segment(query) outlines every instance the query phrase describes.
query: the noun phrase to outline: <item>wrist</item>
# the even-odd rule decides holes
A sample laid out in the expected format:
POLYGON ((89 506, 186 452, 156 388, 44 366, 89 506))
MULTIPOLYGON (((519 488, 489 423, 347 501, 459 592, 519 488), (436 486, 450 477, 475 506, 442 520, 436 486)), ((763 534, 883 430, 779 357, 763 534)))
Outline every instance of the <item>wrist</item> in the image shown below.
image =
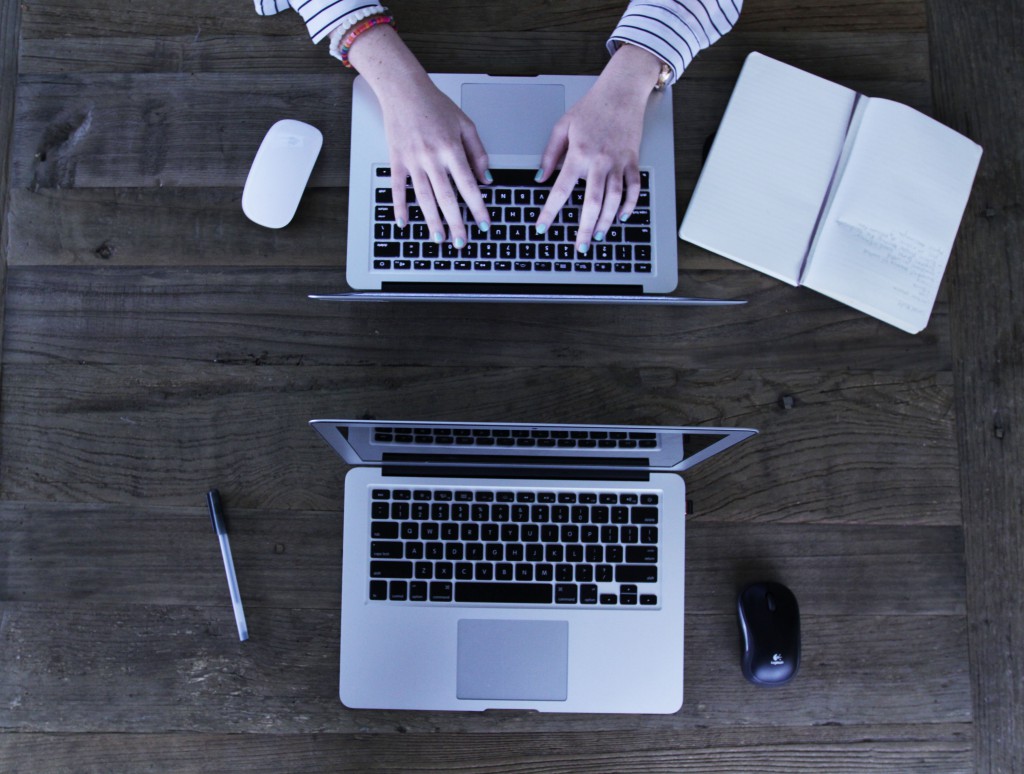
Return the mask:
POLYGON ((353 44, 348 57, 351 64, 367 81, 381 102, 393 96, 398 96, 405 91, 422 88, 422 84, 429 79, 423 67, 401 39, 395 29, 387 25, 380 25, 364 32, 353 44))
POLYGON ((671 80, 672 71, 661 59, 646 49, 625 42, 618 48, 607 64, 602 77, 607 73, 622 96, 632 97, 646 102, 652 91, 659 89, 671 80))

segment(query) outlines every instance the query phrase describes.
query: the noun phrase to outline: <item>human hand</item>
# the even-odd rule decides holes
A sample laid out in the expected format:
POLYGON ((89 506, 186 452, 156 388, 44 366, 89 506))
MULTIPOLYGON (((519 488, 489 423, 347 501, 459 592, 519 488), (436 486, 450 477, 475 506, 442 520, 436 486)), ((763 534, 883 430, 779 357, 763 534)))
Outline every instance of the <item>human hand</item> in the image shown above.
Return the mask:
POLYGON ((446 220, 454 246, 461 248, 468 241, 468 231, 460 211, 456 190, 460 193, 478 226, 486 231, 489 226, 489 217, 477 182, 491 182, 487 154, 472 121, 457 105, 437 88, 391 27, 380 25, 360 36, 350 52, 350 60, 368 80, 381 105, 389 148, 395 218, 401 225, 408 224, 407 177, 411 179, 416 198, 432 238, 437 242, 444 241, 446 220))
POLYGON ((468 241, 468 232, 460 211, 455 189, 461 194, 477 224, 485 231, 489 226, 489 217, 477 182, 490 182, 487 154, 472 121, 428 79, 416 89, 403 90, 403 97, 382 103, 385 128, 389 145, 395 218, 401 224, 408 223, 406 177, 411 179, 418 204, 434 241, 441 242, 444 238, 444 220, 448 223, 451 239, 458 249, 468 241))
POLYGON ((561 160, 562 166, 536 222, 538 232, 545 232, 570 196, 578 179, 586 180, 584 200, 577 232, 576 249, 585 254, 592 241, 601 241, 615 219, 625 220, 636 206, 640 191, 639 154, 646 104, 661 67, 661 61, 645 50, 626 45, 618 50, 590 91, 557 122, 542 157, 537 179, 541 182, 548 180, 561 160))

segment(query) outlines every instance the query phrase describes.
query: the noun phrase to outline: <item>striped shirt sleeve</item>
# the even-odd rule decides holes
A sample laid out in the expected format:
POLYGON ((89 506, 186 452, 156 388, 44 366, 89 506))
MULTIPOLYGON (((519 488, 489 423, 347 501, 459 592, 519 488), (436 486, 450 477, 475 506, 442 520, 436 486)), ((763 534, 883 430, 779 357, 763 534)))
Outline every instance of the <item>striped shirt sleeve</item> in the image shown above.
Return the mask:
POLYGON ((620 43, 628 43, 646 49, 671 67, 672 77, 669 83, 676 82, 699 51, 710 46, 733 27, 738 20, 742 6, 742 0, 632 0, 608 42, 609 52, 613 53, 620 43))
POLYGON ((318 43, 350 15, 357 17, 361 11, 380 5, 372 0, 254 0, 256 12, 261 15, 272 15, 291 8, 298 12, 307 26, 310 37, 314 43, 318 43))

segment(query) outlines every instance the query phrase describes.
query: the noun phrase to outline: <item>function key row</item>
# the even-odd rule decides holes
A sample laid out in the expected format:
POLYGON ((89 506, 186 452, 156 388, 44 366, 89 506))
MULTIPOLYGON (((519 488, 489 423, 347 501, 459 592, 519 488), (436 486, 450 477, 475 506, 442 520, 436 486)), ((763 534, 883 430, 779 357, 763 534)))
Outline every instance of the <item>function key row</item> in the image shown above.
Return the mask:
POLYGON ((540 503, 550 503, 570 504, 574 503, 589 504, 658 505, 660 496, 656 493, 645 493, 521 491, 406 489, 373 488, 371 492, 371 499, 375 501, 395 500, 400 501, 414 500, 419 501, 457 502, 540 503))

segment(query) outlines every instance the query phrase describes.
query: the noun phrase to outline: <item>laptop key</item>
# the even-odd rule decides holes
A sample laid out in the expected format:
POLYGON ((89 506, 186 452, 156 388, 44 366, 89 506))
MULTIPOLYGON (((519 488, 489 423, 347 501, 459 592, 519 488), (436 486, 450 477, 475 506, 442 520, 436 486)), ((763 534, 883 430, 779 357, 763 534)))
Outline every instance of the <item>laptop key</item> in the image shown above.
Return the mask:
POLYGON ((427 597, 427 583, 424 581, 414 581, 409 584, 409 601, 426 601, 427 597))
POLYGON ((370 566, 370 575, 374 578, 402 578, 407 579, 413 577, 413 563, 408 561, 371 561, 370 566))
POLYGON ((429 584, 429 597, 430 601, 439 602, 452 602, 452 582, 434 581, 429 584))
MULTIPOLYGON (((403 544, 399 541, 372 541, 370 552, 372 558, 389 559, 399 559, 403 558, 403 544)), ((395 526, 393 523, 385 526, 395 526)))
POLYGON ((371 600, 383 600, 387 599, 387 581, 381 580, 371 580, 369 586, 369 595, 371 600))
POLYGON ((578 600, 578 587, 574 584, 567 583, 565 584, 556 584, 555 589, 555 601, 559 604, 576 604, 578 600))
POLYGON ((389 588, 389 599, 393 601, 405 601, 408 597, 408 584, 404 581, 391 581, 389 588))
POLYGON ((657 582, 657 567, 649 565, 624 564, 615 567, 615 581, 619 583, 652 583, 657 582))
POLYGON ((375 540, 394 540, 398 538, 399 534, 399 525, 394 522, 382 521, 373 521, 371 527, 371 538, 375 540))
POLYGON ((455 602, 478 603, 539 604, 548 604, 552 602, 552 588, 551 584, 537 583, 468 582, 460 582, 455 585, 455 602))
POLYGON ((631 515, 631 522, 634 524, 658 524, 658 508, 647 506, 640 506, 632 508, 631 515))
POLYGON ((657 546, 649 545, 635 546, 631 545, 626 547, 626 562, 630 564, 645 564, 656 563, 658 560, 658 551, 657 546))

